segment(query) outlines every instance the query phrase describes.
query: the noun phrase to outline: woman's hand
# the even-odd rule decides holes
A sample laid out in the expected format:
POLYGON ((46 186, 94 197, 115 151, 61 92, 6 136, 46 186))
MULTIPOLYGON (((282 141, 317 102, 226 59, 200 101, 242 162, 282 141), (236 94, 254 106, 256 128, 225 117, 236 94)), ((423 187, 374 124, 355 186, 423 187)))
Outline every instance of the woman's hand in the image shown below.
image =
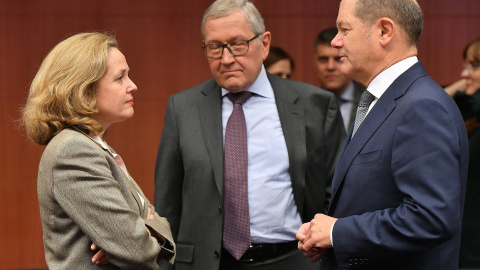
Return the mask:
POLYGON ((453 97, 457 91, 460 92, 466 92, 466 81, 465 79, 461 79, 451 84, 444 88, 447 93, 451 96, 453 97))
POLYGON ((150 207, 148 207, 148 214, 147 219, 154 219, 154 216, 152 212, 150 207))
MULTIPOLYGON (((153 215, 151 210, 149 206, 148 208, 148 214, 147 219, 154 219, 154 215, 153 215)), ((145 226, 146 229, 150 236, 152 236, 150 229, 149 230, 148 226, 145 226)))
POLYGON ((99 264, 105 265, 109 263, 108 258, 107 260, 106 254, 103 249, 101 249, 94 243, 92 243, 91 248, 91 250, 96 251, 94 250, 99 250, 92 258, 92 262, 98 265, 99 264))

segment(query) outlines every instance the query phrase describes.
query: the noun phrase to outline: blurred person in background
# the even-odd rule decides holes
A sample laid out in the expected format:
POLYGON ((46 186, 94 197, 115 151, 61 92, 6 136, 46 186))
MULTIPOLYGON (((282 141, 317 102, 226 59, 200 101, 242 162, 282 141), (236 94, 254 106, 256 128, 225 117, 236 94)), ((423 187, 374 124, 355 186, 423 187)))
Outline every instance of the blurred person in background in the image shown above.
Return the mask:
POLYGON ((480 41, 480 37, 468 43, 463 50, 463 68, 461 72, 462 79, 445 88, 446 91, 453 97, 459 108, 463 117, 469 138, 469 165, 467 177, 467 186, 462 227, 459 268, 476 268, 480 269, 480 127, 480 41))
POLYGON ((264 61, 265 68, 270 74, 278 76, 289 80, 294 69, 294 62, 290 55, 286 51, 279 47, 271 46, 269 53, 267 57, 264 61))
POLYGON ((336 27, 332 27, 324 30, 319 33, 315 41, 315 46, 314 59, 316 70, 316 75, 321 87, 326 90, 334 93, 337 99, 346 131, 348 132, 350 128, 353 124, 356 116, 357 107, 362 93, 365 89, 365 87, 359 84, 340 72, 341 63, 339 54, 337 49, 332 47, 331 43, 338 31, 336 27))

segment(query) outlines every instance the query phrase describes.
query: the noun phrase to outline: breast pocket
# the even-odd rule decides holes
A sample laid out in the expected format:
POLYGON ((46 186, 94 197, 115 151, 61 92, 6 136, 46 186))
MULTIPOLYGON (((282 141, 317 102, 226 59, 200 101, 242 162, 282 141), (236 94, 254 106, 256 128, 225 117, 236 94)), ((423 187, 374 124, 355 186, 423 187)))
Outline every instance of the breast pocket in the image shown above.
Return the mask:
POLYGON ((374 162, 380 160, 381 160, 382 155, 382 151, 381 149, 379 150, 373 151, 366 153, 362 153, 358 155, 357 155, 352 164, 353 165, 364 164, 374 162))

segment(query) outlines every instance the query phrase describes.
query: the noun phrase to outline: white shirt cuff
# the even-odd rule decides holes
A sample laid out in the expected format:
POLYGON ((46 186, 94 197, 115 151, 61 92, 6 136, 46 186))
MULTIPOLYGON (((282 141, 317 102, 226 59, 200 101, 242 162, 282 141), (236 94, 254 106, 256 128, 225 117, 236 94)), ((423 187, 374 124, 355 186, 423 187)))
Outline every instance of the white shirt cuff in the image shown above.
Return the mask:
POLYGON ((332 246, 333 249, 333 228, 335 224, 336 220, 337 221, 336 219, 332 225, 330 232, 330 239, 332 246))

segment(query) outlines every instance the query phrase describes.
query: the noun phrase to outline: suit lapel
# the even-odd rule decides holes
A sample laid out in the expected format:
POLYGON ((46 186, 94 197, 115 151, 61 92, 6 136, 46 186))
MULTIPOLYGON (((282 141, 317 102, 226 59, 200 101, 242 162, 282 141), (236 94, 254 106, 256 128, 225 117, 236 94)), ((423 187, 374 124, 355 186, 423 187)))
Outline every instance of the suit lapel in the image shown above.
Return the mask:
POLYGON ((224 162, 223 158, 224 154, 223 149, 223 139, 222 116, 222 102, 221 89, 213 79, 205 85, 201 92, 202 95, 197 105, 202 131, 203 139, 209 155, 213 169, 215 181, 220 194, 223 194, 223 166, 224 162))
POLYGON ((130 176, 125 176, 127 177, 126 182, 128 183, 129 189, 136 202, 140 212, 142 216, 144 216, 145 210, 145 199, 144 199, 139 196, 144 196, 141 190, 130 176), (143 199, 143 203, 142 201, 143 199))
MULTIPOLYGON (((118 155, 108 144, 106 148, 95 140, 92 137, 81 130, 75 127, 72 128, 89 139, 105 151, 106 155, 111 157, 117 165, 118 170, 117 170, 120 174, 120 176, 114 175, 115 178, 119 177, 123 177, 129 188, 129 190, 131 194, 135 200, 140 213, 142 213, 144 207, 140 200, 139 195, 136 191, 137 189, 135 188, 133 179, 131 179, 131 176, 127 175, 116 161, 114 155, 118 155)), ((134 204, 129 201, 128 202, 127 202, 132 210, 134 206, 134 204)), ((142 191, 139 188, 140 192, 142 191)), ((112 173, 114 173, 113 170, 112 173)))
MULTIPOLYGON (((144 205, 141 200, 139 196, 140 196, 137 190, 136 185, 133 179, 129 174, 127 169, 127 174, 125 173, 118 163, 115 162, 118 167, 120 175, 124 178, 125 183, 127 183, 130 192, 133 197, 137 207, 138 207, 139 213, 143 216, 144 209, 144 205)), ((100 145, 105 151, 110 156, 115 160, 114 154, 118 155, 109 145, 107 150, 100 145)), ((135 209, 133 208, 135 204, 133 202, 127 201, 127 202, 131 208, 131 209, 135 209)))
POLYGON ((388 100, 382 96, 369 113, 355 134, 355 136, 351 139, 352 129, 350 131, 337 167, 332 185, 333 197, 335 197, 340 185, 343 181, 348 170, 353 161, 361 150, 385 120, 395 107, 395 102, 392 98, 388 100))
POLYGON ((303 213, 304 198, 303 193, 305 186, 305 170, 304 166, 307 154, 306 149, 305 123, 303 106, 298 102, 299 96, 295 90, 296 89, 290 89, 283 83, 278 82, 280 79, 272 75, 268 74, 268 78, 272 86, 274 92, 276 104, 287 148, 289 159, 290 173, 294 197, 299 213, 303 213))
POLYGON ((396 100, 402 97, 406 92, 412 83, 418 78, 426 75, 426 71, 424 70, 422 65, 418 62, 397 78, 387 89, 368 114, 355 134, 354 138, 351 138, 352 128, 350 131, 346 140, 336 168, 332 184, 332 203, 328 213, 332 214, 334 210, 346 175, 353 161, 362 149, 396 107, 396 100))

